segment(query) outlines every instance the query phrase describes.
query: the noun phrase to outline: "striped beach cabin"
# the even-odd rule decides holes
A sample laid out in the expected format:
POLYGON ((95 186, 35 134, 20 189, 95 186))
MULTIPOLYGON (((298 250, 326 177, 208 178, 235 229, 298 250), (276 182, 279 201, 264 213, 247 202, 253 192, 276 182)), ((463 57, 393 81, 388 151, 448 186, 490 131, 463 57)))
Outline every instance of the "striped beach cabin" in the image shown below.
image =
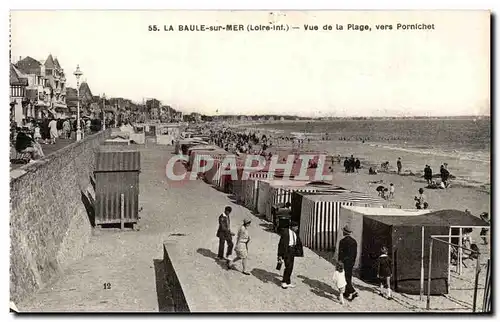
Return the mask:
POLYGON ((291 201, 291 195, 292 191, 318 191, 318 186, 310 185, 313 181, 304 181, 286 179, 282 180, 259 180, 258 197, 258 208, 257 210, 259 214, 265 216, 266 220, 272 221, 272 215, 271 210, 274 205, 291 201))
POLYGON ((291 220, 296 223, 300 223, 300 220, 302 208, 302 203, 304 196, 313 195, 318 195, 325 194, 329 195, 347 192, 348 190, 344 188, 339 186, 329 185, 318 187, 319 189, 315 191, 292 191, 291 198, 291 220))
POLYGON ((303 197, 299 228, 299 234, 304 246, 314 250, 334 250, 337 243, 337 234, 340 228, 339 217, 341 206, 354 206, 377 207, 382 208, 386 201, 378 197, 373 197, 363 193, 348 190, 342 193, 307 195, 303 197))

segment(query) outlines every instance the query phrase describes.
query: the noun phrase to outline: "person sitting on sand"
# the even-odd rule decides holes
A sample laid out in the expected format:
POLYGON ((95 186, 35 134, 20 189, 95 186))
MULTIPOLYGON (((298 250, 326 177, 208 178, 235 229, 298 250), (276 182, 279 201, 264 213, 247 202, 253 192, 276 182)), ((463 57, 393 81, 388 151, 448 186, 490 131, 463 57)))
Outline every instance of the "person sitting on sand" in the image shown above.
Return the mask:
POLYGON ((377 173, 376 169, 375 171, 371 166, 369 169, 369 175, 376 175, 377 173))
POLYGON ((385 172, 388 172, 389 168, 389 161, 387 161, 381 164, 381 170, 385 172))
POLYGON ((416 205, 415 205, 417 209, 426 209, 428 208, 428 204, 426 201, 425 195, 424 194, 424 190, 423 188, 419 188, 418 193, 419 191, 419 195, 414 197, 415 202, 416 200, 416 205))
POLYGON ((383 199, 384 197, 384 191, 386 188, 382 185, 381 185, 377 187, 376 190, 378 192, 378 196, 382 197, 383 199))
POLYGON ((432 180, 428 185, 427 188, 430 189, 439 189, 440 187, 436 182, 432 180))

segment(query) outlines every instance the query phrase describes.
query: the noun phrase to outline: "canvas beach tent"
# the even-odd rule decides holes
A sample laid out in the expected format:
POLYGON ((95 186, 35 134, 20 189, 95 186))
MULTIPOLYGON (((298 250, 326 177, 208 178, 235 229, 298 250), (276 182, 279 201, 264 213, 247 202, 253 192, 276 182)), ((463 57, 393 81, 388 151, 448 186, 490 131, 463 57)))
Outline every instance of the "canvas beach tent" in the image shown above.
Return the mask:
POLYGON ((337 245, 336 249, 338 249, 338 244, 343 237, 341 229, 347 225, 351 228, 352 232, 351 236, 358 242, 358 249, 356 262, 354 268, 359 268, 361 263, 360 257, 361 258, 363 239, 363 220, 364 216, 415 216, 427 214, 431 212, 431 210, 402 209, 390 208, 350 206, 341 206, 339 216, 339 223, 340 231, 338 231, 337 240, 337 245))
MULTIPOLYGON (((459 210, 440 210, 417 216, 364 216, 363 221, 361 265, 360 269, 361 278, 367 281, 373 281, 376 277, 376 259, 380 253, 380 247, 385 246, 389 249, 393 262, 393 275, 394 289, 398 292, 413 294, 427 293, 427 281, 424 284, 424 278, 427 280, 429 257, 429 246, 432 235, 451 236, 451 229, 455 227, 473 227, 480 228, 484 226, 484 222, 479 218, 459 210)), ((432 254, 431 282, 430 293, 434 295, 448 294, 448 289, 450 266, 450 254, 451 248, 447 243, 434 242, 432 254)))
POLYGON ((355 205, 369 207, 383 207, 386 201, 378 197, 374 197, 360 192, 350 191, 331 194, 323 194, 307 195, 303 196, 299 227, 299 234, 304 246, 308 247, 313 250, 326 251, 334 250, 337 243, 337 233, 341 228, 339 224, 339 215, 341 206, 351 206, 355 205))

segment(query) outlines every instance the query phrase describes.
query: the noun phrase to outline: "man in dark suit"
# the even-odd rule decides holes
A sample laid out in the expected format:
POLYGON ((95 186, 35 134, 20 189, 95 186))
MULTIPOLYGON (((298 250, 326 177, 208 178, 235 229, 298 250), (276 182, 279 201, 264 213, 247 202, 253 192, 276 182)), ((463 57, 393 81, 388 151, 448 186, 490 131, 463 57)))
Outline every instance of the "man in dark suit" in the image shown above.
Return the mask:
POLYGON ((282 288, 286 289, 295 287, 295 285, 291 284, 291 275, 293 270, 295 257, 303 257, 303 248, 302 243, 298 235, 298 226, 292 222, 291 227, 286 227, 282 229, 281 233, 281 237, 278 246, 278 263, 284 262, 285 267, 283 275, 282 288))
POLYGON ((357 255, 357 243, 355 239, 351 236, 352 232, 349 226, 346 225, 343 229, 343 233, 344 237, 339 243, 338 257, 338 261, 343 263, 344 265, 345 276, 347 284, 345 289, 344 296, 347 300, 352 300, 359 295, 352 285, 353 266, 354 267, 357 255))
POLYGON ((233 247, 234 245, 231 237, 235 235, 230 231, 230 218, 229 216, 232 210, 231 206, 226 206, 223 214, 220 215, 218 221, 219 225, 216 236, 219 238, 219 243, 218 254, 217 259, 224 260, 224 246, 227 241, 227 246, 226 257, 232 256, 233 247))

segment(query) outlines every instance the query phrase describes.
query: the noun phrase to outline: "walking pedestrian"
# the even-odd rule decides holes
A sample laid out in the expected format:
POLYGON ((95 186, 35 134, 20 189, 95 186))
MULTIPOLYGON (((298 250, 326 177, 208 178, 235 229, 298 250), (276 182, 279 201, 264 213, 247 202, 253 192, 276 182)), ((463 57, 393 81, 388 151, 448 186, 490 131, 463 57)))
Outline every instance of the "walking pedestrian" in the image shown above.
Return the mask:
POLYGON ((51 144, 55 144, 58 136, 57 121, 54 119, 53 119, 49 122, 50 136, 50 142, 51 144))
POLYGON ((336 264, 336 268, 333 277, 334 288, 336 288, 339 290, 338 299, 339 300, 341 304, 345 304, 343 295, 345 291, 345 288, 347 284, 345 276, 344 267, 343 263, 341 262, 340 262, 336 264))
POLYGON ((68 139, 70 139, 71 135, 71 127, 69 119, 65 119, 63 123, 63 129, 64 137, 68 139))
POLYGON ((285 267, 281 286, 285 289, 295 287, 295 285, 291 283, 291 275, 293 271, 295 257, 303 257, 303 248, 302 243, 297 233, 298 229, 296 224, 292 223, 290 228, 284 228, 282 231, 280 240, 278 246, 278 268, 284 262, 285 267))
POLYGON ((34 135, 33 137, 36 142, 40 142, 38 141, 42 139, 42 137, 39 124, 35 122, 34 123, 34 135))
POLYGON ((227 243, 226 257, 232 256, 233 246, 232 236, 234 236, 230 229, 230 213, 232 212, 232 208, 230 206, 226 206, 223 213, 218 218, 219 225, 216 236, 219 238, 219 242, 218 253, 217 259, 224 260, 224 251, 225 243, 227 243))
POLYGON ((397 171, 398 175, 400 174, 402 169, 402 164, 401 159, 402 158, 398 157, 397 164, 397 171))
POLYGON ((357 173, 359 173, 359 169, 361 168, 361 164, 359 159, 356 159, 355 164, 355 168, 357 173))
POLYGON ((424 179, 426 180, 428 184, 431 184, 432 182, 432 170, 429 165, 426 165, 424 169, 424 179))
POLYGON ((350 301, 351 301, 358 296, 358 292, 354 288, 352 284, 352 280, 353 270, 355 263, 357 255, 357 243, 355 239, 351 236, 352 231, 347 224, 343 229, 343 233, 344 237, 339 243, 338 261, 343 263, 344 267, 346 282, 346 286, 344 294, 344 297, 350 301))
POLYGON ((249 234, 248 229, 251 223, 251 219, 244 219, 243 224, 238 231, 237 238, 236 247, 235 245, 236 258, 228 261, 228 268, 235 269, 235 262, 242 260, 242 265, 243 269, 242 273, 246 275, 251 275, 248 271, 247 261, 248 253, 248 243, 250 242, 250 238, 249 234))
POLYGON ((440 173, 441 179, 444 184, 444 185, 447 189, 449 185, 448 181, 450 174, 449 172, 444 165, 441 165, 440 169, 440 173))
POLYGON ((377 274, 380 283, 380 287, 379 294, 384 296, 384 290, 383 292, 384 287, 387 288, 387 299, 391 299, 392 296, 391 291, 390 281, 392 274, 392 265, 390 257, 388 255, 388 250, 384 245, 381 249, 381 254, 378 259, 377 264, 378 267, 377 274))

